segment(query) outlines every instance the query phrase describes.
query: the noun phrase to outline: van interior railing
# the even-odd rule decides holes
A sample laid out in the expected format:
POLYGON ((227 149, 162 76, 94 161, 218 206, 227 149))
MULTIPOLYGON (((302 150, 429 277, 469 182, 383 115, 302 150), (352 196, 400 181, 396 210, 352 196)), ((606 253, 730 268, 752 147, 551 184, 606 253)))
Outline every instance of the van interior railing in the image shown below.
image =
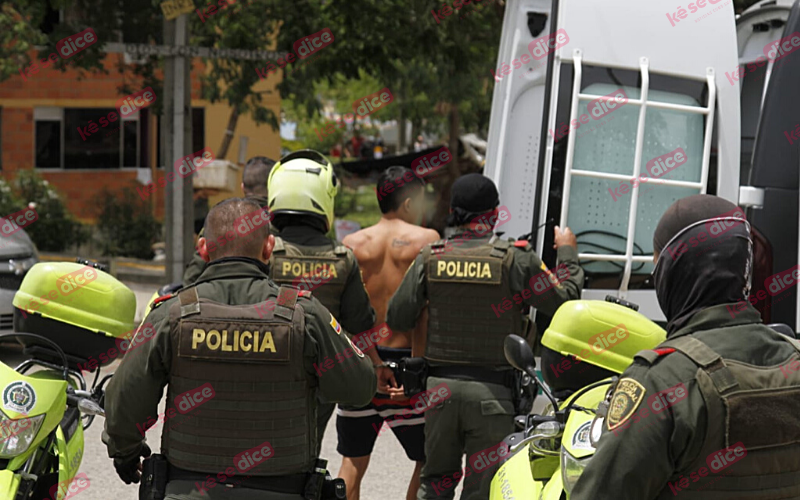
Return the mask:
MULTIPOLYGON (((637 89, 629 89, 627 104, 639 106, 632 171, 630 175, 573 167, 575 156, 576 133, 568 133, 560 222, 561 227, 568 225, 570 202, 579 203, 570 195, 581 196, 571 191, 573 176, 603 180, 629 182, 640 177, 642 170, 642 155, 645 138, 646 116, 648 109, 674 111, 705 116, 700 177, 698 181, 659 179, 659 188, 654 188, 655 192, 664 187, 674 187, 696 189, 701 193, 706 194, 708 179, 712 136, 715 112, 716 95, 715 72, 713 68, 708 68, 705 77, 708 91, 706 107, 669 102, 670 97, 662 92, 663 100, 650 99, 650 78, 648 57, 641 57, 639 66, 641 87, 638 97, 634 95, 637 89)), ((633 262, 644 263, 652 261, 652 255, 633 255, 639 204, 639 189, 631 189, 630 205, 627 216, 627 231, 624 254, 604 253, 579 253, 581 262, 589 261, 622 262, 624 267, 618 295, 624 299, 630 282, 633 262)), ((581 49, 575 49, 571 60, 574 67, 574 78, 572 88, 569 123, 575 123, 579 116, 579 106, 582 101, 593 101, 606 96, 581 92, 583 63, 581 49)), ((555 137, 548 135, 548 148, 546 172, 551 170, 555 137)), ((553 95, 557 95, 560 72, 557 64, 553 80, 553 95)), ((555 104, 551 108, 549 128, 555 129, 555 104)), ((656 114, 650 117, 667 121, 667 117, 656 114)), ((660 197, 669 197, 669 191, 662 189, 660 197)))

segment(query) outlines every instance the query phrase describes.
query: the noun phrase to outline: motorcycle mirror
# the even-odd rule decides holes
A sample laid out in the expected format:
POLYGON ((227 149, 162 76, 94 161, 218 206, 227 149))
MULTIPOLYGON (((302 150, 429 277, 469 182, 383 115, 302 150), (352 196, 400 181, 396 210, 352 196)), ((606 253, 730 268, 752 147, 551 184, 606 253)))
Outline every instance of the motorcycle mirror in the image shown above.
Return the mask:
POLYGON ((563 435, 564 426, 560 422, 554 421, 546 421, 536 425, 533 431, 533 435, 529 437, 531 446, 535 453, 541 456, 560 456, 560 439, 563 435))
POLYGON ((559 437, 562 433, 562 426, 556 421, 547 421, 539 424, 535 427, 534 432, 538 435, 542 437, 559 437))
POLYGON ((87 415, 95 415, 105 417, 105 413, 103 408, 98 404, 92 400, 83 398, 78 403, 78 408, 81 413, 87 415))
POLYGON ((532 377, 536 378, 535 367, 535 361, 532 349, 525 339, 517 335, 511 334, 505 338, 504 345, 504 352, 506 359, 514 368, 528 374, 532 377))

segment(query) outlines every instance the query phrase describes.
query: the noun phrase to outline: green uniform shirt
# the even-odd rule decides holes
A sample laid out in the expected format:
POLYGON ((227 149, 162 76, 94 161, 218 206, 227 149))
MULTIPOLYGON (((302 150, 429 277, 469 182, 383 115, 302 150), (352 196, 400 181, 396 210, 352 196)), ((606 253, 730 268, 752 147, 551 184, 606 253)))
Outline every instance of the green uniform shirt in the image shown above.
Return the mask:
MULTIPOLYGON (((177 298, 172 298, 157 305, 143 322, 152 324, 156 332, 150 340, 136 339, 137 347, 127 352, 108 386, 105 399, 106 421, 103 439, 108 448, 109 456, 125 458, 137 452, 143 440, 140 430, 148 419, 158 417, 158 404, 170 377, 171 350, 169 316, 170 304, 177 298)), ((308 376, 318 380, 319 390, 328 401, 364 406, 371 400, 376 390, 376 377, 370 359, 353 355, 352 346, 347 336, 337 332, 335 319, 317 299, 303 295, 298 298, 297 304, 303 307, 305 314, 306 340, 303 355, 308 376), (331 360, 344 360, 336 365, 331 360)), ((278 289, 255 260, 235 258, 215 261, 204 269, 197 286, 198 296, 221 303, 234 305, 257 304, 277 299, 278 289)))
MULTIPOLYGON (((683 474, 690 486, 697 478, 690 466, 700 458, 708 423, 708 413, 696 379, 697 365, 681 353, 673 352, 662 355, 650 366, 638 356, 620 379, 632 379, 644 388, 633 413, 625 413, 620 425, 609 431, 606 423, 596 452, 578 481, 570 498, 574 500, 606 499, 625 500, 648 500, 656 498, 664 490, 679 497, 679 491, 670 492, 668 482, 675 482, 683 474), (653 397, 659 393, 678 395, 665 411, 655 401, 664 399, 653 397), (681 384, 686 388, 680 391, 674 389, 681 384)), ((732 315, 732 305, 718 305, 701 311, 693 316, 685 327, 668 336, 668 340, 691 334, 724 358, 756 366, 774 366, 786 361, 796 351, 789 342, 776 340, 765 335, 759 313, 751 306, 732 315)))
MULTIPOLYGON (((546 267, 537 254, 528 247, 523 248, 514 246, 509 250, 514 252, 514 259, 510 274, 510 288, 515 295, 507 298, 509 302, 508 308, 512 307, 514 303, 530 305, 552 316, 561 304, 568 300, 580 298, 584 277, 584 273, 578 262, 577 252, 574 248, 565 246, 558 249, 558 264, 564 264, 569 272, 569 277, 559 285, 552 288, 552 293, 538 295, 529 293, 527 298, 521 293, 529 288, 529 283, 532 278, 546 272, 546 267)), ((426 271, 421 251, 407 271, 402 283, 389 302, 386 319, 389 328, 405 331, 413 329, 420 314, 428 299, 428 292, 426 271)), ((481 237, 466 231, 455 235, 447 240, 468 249, 487 244, 491 237, 491 233, 481 237)))

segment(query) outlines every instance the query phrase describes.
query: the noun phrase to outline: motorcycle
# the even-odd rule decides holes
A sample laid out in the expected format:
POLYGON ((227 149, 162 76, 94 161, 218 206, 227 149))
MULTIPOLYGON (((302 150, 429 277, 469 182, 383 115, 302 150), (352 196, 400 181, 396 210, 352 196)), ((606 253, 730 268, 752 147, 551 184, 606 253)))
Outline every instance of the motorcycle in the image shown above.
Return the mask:
MULTIPOLYGON (((608 390, 618 377, 633 361, 634 355, 641 350, 653 349, 665 340, 666 332, 647 318, 637 312, 638 306, 613 297, 607 297, 606 302, 586 300, 569 301, 560 307, 542 338, 542 373, 551 380, 540 381, 534 368, 535 360, 531 348, 520 336, 508 335, 504 347, 506 357, 513 367, 526 373, 534 379, 551 404, 542 415, 520 415, 514 420, 520 431, 505 438, 510 451, 492 479, 489 500, 507 500, 521 498, 540 500, 567 500, 580 475, 592 458, 603 427, 605 410, 601 405, 607 398, 608 390), (579 375, 588 372, 585 376, 565 381, 557 373, 553 379, 553 363, 560 361, 562 370, 567 359, 581 359, 587 364, 579 375)), ((786 324, 769 324, 772 329, 795 339, 797 334, 786 324)))
POLYGON ((0 335, 0 342, 12 339, 19 341, 27 358, 15 368, 0 362, 0 498, 12 500, 49 499, 62 500, 69 494, 88 486, 88 480, 78 475, 84 448, 84 431, 90 427, 97 416, 103 416, 104 386, 113 374, 100 378, 100 369, 122 353, 119 342, 127 334, 132 335, 136 303, 133 291, 105 272, 103 265, 78 259, 76 263, 38 263, 29 270, 14 298, 14 333, 0 335), (94 373, 94 382, 89 390, 83 372, 94 373))
POLYGON ((514 422, 521 431, 510 435, 505 440, 510 452, 492 479, 489 500, 508 500, 518 498, 528 498, 536 500, 555 500, 567 498, 584 468, 591 459, 602 430, 603 416, 597 409, 605 399, 610 387, 633 360, 634 355, 641 350, 654 348, 666 339, 666 331, 636 311, 637 306, 609 296, 606 301, 580 300, 567 302, 559 308, 542 338, 542 371, 549 380, 543 381, 538 378, 532 349, 520 336, 508 335, 504 345, 506 357, 513 367, 529 375, 537 384, 550 403, 543 413, 517 416, 514 422), (581 373, 576 367, 583 364, 581 373))
POLYGON ((64 498, 71 487, 71 482, 78 472, 84 450, 84 432, 92 423, 95 416, 105 416, 102 406, 104 384, 112 375, 107 375, 89 391, 81 372, 69 368, 66 354, 57 344, 40 335, 24 333, 0 334, 0 340, 23 337, 42 342, 51 347, 62 361, 58 364, 35 359, 28 359, 14 369, 0 362, 0 387, 4 387, 3 394, 3 409, 0 415, 0 469, 0 498, 19 500, 33 498, 64 498), (25 374, 34 367, 45 368, 29 375, 25 374))

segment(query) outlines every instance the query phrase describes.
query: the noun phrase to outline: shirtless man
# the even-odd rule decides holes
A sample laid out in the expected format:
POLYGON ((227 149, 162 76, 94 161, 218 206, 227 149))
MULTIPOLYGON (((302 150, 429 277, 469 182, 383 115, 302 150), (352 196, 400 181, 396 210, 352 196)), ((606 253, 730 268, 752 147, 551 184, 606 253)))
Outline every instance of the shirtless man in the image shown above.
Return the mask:
MULTIPOLYGON (((418 226, 423 214, 424 182, 407 167, 389 167, 379 178, 376 191, 382 216, 378 224, 344 237, 343 244, 353 249, 362 272, 363 279, 376 315, 376 326, 384 323, 389 301, 402 281, 406 271, 424 246, 440 239, 438 232, 418 226)), ((410 399, 398 396, 403 392, 392 375, 389 382, 395 387, 389 389, 390 395, 378 394, 368 406, 360 408, 340 406, 337 412, 338 451, 344 458, 338 475, 346 481, 348 500, 358 500, 360 496, 360 485, 368 466, 373 447, 383 425, 388 425, 402 445, 409 459, 417 462, 407 492, 407 500, 416 500, 421 468, 424 461, 424 414, 406 413, 403 418, 393 418, 412 408, 410 399)), ((389 337, 380 342, 377 351, 383 361, 397 361, 401 358, 411 356, 411 336, 420 333, 392 331, 389 337)), ((391 370, 384 366, 375 370, 391 370)))

